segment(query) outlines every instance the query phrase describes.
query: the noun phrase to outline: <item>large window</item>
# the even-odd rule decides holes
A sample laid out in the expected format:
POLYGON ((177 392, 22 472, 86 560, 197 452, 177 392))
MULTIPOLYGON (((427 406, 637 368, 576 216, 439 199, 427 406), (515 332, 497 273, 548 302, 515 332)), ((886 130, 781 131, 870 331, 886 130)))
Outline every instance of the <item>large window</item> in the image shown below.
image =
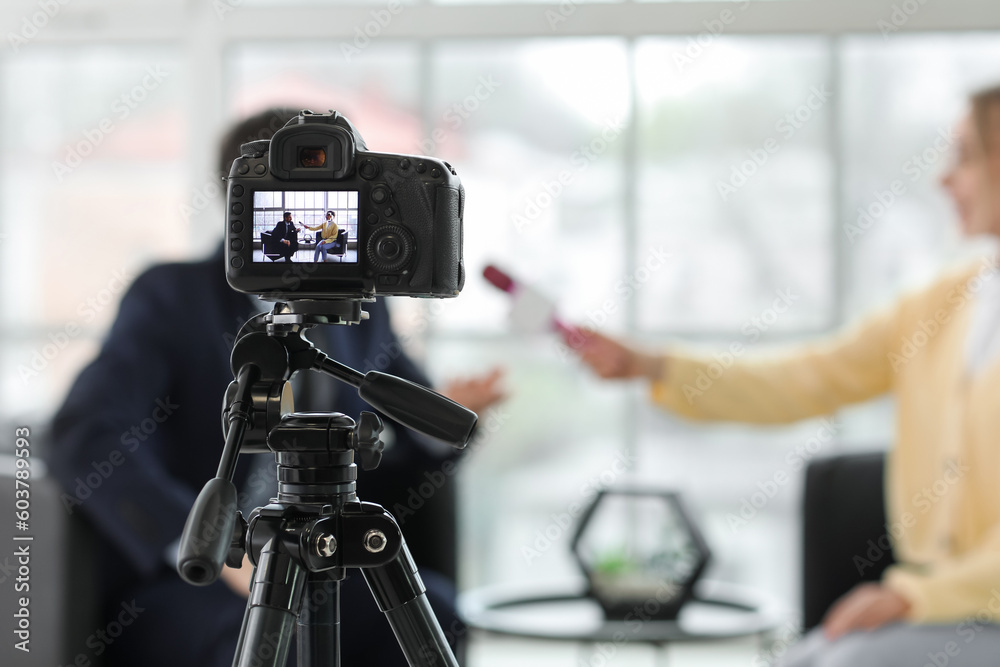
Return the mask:
POLYGON ((0 314, 3 377, 0 392, 3 415, 43 419, 56 405, 77 371, 95 352, 95 343, 114 317, 119 299, 134 277, 152 261, 183 257, 205 245, 187 233, 185 158, 190 121, 184 110, 188 79, 176 47, 158 48, 90 45, 59 48, 32 43, 14 55, 6 52, 0 60, 2 156, 0 163, 0 281, 5 299, 0 314))
MULTIPOLYGON (((91 38, 54 23, 21 49, 0 54, 0 165, 0 258, 3 419, 42 422, 56 407, 78 369, 94 354, 128 281, 151 262, 206 254, 220 239, 220 191, 210 163, 217 131, 231 118, 273 104, 345 112, 375 151, 433 154, 455 165, 467 189, 465 240, 467 286, 459 300, 394 300, 397 329, 437 380, 505 365, 512 398, 486 420, 496 428, 462 463, 462 586, 573 575, 566 532, 536 550, 553 519, 593 492, 592 481, 627 461, 630 479, 680 489, 703 522, 716 553, 714 576, 768 587, 795 605, 797 475, 743 526, 729 520, 748 497, 787 465, 788 452, 822 435, 824 454, 838 447, 886 447, 891 437, 891 405, 884 401, 846 411, 835 419, 772 429, 694 425, 651 408, 642 388, 597 382, 567 355, 553 335, 517 335, 507 323, 508 300, 480 277, 493 262, 551 297, 563 318, 656 345, 680 340, 713 348, 739 342, 751 348, 829 334, 968 252, 951 227, 952 212, 936 185, 969 90, 1000 79, 998 32, 933 32, 933 6, 892 31, 878 28, 879 8, 856 2, 769 2, 712 32, 727 3, 563 3, 559 5, 426 3, 360 5, 316 2, 294 7, 248 1, 220 3, 227 11, 181 9, 181 3, 153 3, 165 21, 143 21, 138 9, 91 38), (802 5, 836 16, 838 6, 864 17, 822 26, 802 5), (896 179, 905 182, 906 194, 876 206, 896 179), (644 23, 648 17, 676 17, 678 22, 644 23)), ((944 28, 1000 28, 961 11, 944 28)), ((265 229, 287 204, 274 201, 265 229)), ((4 10, 18 23, 28 8, 4 10)))

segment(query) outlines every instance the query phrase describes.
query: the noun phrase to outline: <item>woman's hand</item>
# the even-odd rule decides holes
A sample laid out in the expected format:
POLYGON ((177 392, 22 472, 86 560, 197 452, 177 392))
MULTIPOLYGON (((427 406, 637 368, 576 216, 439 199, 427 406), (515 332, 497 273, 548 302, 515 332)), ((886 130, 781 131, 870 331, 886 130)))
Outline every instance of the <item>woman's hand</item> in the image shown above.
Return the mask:
POLYGON ((661 379, 665 362, 662 356, 644 352, 630 345, 595 332, 577 328, 563 330, 564 341, 599 377, 606 379, 617 379, 646 378, 652 380, 661 379))
POLYGON ((890 623, 904 619, 910 607, 910 603, 895 591, 875 583, 865 583, 857 586, 838 600, 828 612, 822 623, 824 635, 830 640, 835 640, 850 632, 858 630, 874 630, 890 623))
POLYGON ((254 570, 253 566, 249 560, 248 556, 244 555, 242 566, 237 569, 224 566, 220 574, 222 581, 234 592, 244 598, 248 598, 254 570))
POLYGON ((502 382, 504 375, 504 369, 495 366, 488 374, 466 378, 452 379, 438 392, 478 414, 507 396, 502 386, 502 382))

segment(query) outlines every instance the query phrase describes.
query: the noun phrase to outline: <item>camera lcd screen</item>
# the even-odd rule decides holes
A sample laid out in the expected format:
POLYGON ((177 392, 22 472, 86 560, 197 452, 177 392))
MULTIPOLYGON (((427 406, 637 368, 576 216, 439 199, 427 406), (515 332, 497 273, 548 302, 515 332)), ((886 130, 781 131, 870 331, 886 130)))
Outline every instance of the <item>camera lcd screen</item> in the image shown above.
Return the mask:
POLYGON ((253 218, 253 261, 260 263, 287 262, 346 263, 355 265, 358 261, 358 211, 359 191, 254 191, 253 218))

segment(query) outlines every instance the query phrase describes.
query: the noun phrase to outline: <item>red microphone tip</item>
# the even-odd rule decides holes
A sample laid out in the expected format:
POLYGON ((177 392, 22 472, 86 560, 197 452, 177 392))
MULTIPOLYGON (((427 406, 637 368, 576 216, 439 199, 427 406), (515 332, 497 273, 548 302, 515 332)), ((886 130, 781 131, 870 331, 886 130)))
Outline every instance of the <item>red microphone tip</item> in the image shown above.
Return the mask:
POLYGON ((515 281, 507 274, 493 265, 489 265, 483 269, 483 277, 496 287, 506 292, 512 292, 515 288, 515 281))

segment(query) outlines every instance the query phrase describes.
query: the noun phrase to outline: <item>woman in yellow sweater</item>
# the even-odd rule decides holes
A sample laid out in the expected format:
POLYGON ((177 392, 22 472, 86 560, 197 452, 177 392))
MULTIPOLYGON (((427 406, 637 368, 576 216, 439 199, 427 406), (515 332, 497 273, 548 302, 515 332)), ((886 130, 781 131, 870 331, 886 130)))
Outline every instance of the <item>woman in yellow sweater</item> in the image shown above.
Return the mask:
MULTIPOLYGON (((834 605, 818 630, 808 636, 787 655, 785 665, 826 667, 946 664, 997 664, 1000 659, 1000 626, 982 620, 1000 621, 1000 282, 996 257, 988 257, 949 275, 927 289, 911 295, 832 340, 765 357, 719 360, 694 356, 675 350, 649 352, 589 331, 572 341, 581 358, 602 378, 648 378, 654 402, 691 419, 781 423, 828 414, 845 405, 892 392, 897 402, 896 442, 887 460, 886 507, 899 563, 888 569, 880 583, 859 585, 834 605)), ((971 112, 959 127, 957 156, 941 182, 956 205, 964 234, 1000 236, 1000 87, 972 96, 971 112)))
POLYGON ((332 211, 327 211, 324 222, 319 225, 312 226, 303 224, 302 226, 306 229, 314 231, 321 231, 320 237, 314 251, 314 262, 320 261, 320 255, 322 255, 322 261, 326 262, 329 249, 336 245, 339 229, 335 219, 336 214, 332 211))

